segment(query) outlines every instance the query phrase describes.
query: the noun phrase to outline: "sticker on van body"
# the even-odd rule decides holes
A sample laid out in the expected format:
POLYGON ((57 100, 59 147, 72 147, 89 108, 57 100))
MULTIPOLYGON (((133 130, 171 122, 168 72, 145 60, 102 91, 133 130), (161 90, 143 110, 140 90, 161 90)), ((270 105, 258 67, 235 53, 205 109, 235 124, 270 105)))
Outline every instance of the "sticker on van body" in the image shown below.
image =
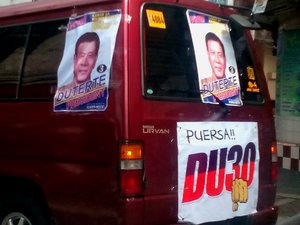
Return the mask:
POLYGON ((229 105, 239 106, 242 105, 240 90, 240 86, 237 65, 228 26, 228 21, 223 19, 191 10, 187 10, 187 17, 194 47, 200 90, 200 95, 203 103, 219 104, 217 98, 229 105))
POLYGON ((148 22, 149 27, 157 28, 162 29, 166 29, 166 25, 163 12, 161 11, 146 9, 146 11, 148 22))
POLYGON ((105 111, 108 104, 108 89, 111 63, 114 50, 117 31, 120 23, 121 15, 121 10, 113 10, 108 11, 88 13, 80 16, 70 18, 67 29, 65 47, 63 57, 58 69, 58 87, 54 99, 54 111, 105 111))
POLYGON ((248 215, 256 212, 258 196, 259 147, 258 142, 258 130, 256 122, 177 122, 177 129, 178 157, 178 216, 179 222, 189 222, 197 224, 207 222, 224 220, 238 216, 248 215))

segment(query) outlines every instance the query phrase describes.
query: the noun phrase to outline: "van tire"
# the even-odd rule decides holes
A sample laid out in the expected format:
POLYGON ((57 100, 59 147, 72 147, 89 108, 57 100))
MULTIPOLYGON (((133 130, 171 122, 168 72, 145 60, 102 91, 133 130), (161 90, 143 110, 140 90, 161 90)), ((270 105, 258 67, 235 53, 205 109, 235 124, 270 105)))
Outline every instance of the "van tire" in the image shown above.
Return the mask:
POLYGON ((50 219, 40 205, 33 199, 27 196, 21 195, 9 195, 5 197, 1 197, 0 202, 0 225, 7 225, 11 224, 16 225, 18 224, 21 219, 25 222, 20 222, 20 224, 25 225, 50 225, 50 219))

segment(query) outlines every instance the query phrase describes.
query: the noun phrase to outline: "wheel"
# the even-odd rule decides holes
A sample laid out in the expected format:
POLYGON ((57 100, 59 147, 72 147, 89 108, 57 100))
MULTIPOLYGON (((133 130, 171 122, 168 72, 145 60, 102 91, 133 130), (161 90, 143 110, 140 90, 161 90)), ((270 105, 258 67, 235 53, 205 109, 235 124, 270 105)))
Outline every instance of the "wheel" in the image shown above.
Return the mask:
POLYGON ((35 200, 27 196, 19 195, 9 195, 0 199, 0 225, 50 225, 50 220, 45 211, 35 200))
POLYGON ((6 216, 3 220, 1 224, 2 225, 32 225, 31 221, 26 217, 27 216, 19 212, 13 212, 15 213, 11 213, 6 216))

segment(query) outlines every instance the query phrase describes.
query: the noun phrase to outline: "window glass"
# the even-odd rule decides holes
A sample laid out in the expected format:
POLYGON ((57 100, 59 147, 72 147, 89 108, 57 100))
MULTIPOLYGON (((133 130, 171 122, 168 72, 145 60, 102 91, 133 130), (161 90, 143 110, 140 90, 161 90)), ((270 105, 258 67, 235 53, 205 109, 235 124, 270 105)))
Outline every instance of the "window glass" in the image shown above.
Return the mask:
POLYGON ((11 27, 6 27, 0 28, 0 41, 1 45, 0 62, 0 99, 53 99, 56 90, 57 78, 57 70, 63 54, 65 39, 65 28, 69 20, 50 21, 49 22, 37 23, 30 25, 23 25, 11 27))
POLYGON ((55 21, 37 24, 33 24, 31 30, 30 37, 26 51, 26 60, 24 66, 24 72, 22 76, 19 97, 22 98, 53 98, 56 89, 57 71, 61 58, 62 58, 65 40, 65 27, 67 24, 67 19, 62 21, 55 21))
MULTIPOLYGON (((143 6, 142 17, 143 63, 143 95, 148 98, 170 99, 179 100, 196 100, 201 101, 200 96, 199 82, 194 50, 193 44, 186 15, 187 9, 182 7, 152 3, 148 3, 143 6), (157 12, 162 12, 164 17, 163 23, 159 15, 149 19, 146 10, 154 10, 157 12), (161 24, 166 26, 159 26, 161 24)), ((241 94, 243 102, 249 102, 260 103, 264 101, 260 91, 259 82, 256 75, 255 66, 252 60, 249 48, 243 32, 240 28, 232 27, 230 34, 237 59, 236 60, 239 72, 241 88, 241 94)))
POLYGON ((0 58, 0 98, 16 98, 19 77, 21 73, 23 60, 25 51, 25 46, 26 40, 28 33, 28 26, 19 26, 15 27, 6 27, 0 29, 0 41, 1 45, 0 58))
POLYGON ((231 33, 231 37, 235 51, 235 55, 239 71, 241 87, 242 97, 243 101, 247 103, 262 103, 264 100, 259 82, 258 76, 255 65, 253 61, 250 49, 246 39, 244 31, 238 27, 232 27, 231 33))
POLYGON ((180 97, 185 98, 185 97, 192 98, 200 97, 198 80, 192 41, 186 18, 185 12, 182 8, 167 6, 146 4, 143 11, 144 51, 145 49, 144 68, 144 91, 146 96, 151 97, 167 97, 176 98, 180 97), (150 27, 145 13, 146 9, 152 9, 159 10, 164 12, 164 18, 167 25, 167 29, 158 29, 154 27, 150 27))

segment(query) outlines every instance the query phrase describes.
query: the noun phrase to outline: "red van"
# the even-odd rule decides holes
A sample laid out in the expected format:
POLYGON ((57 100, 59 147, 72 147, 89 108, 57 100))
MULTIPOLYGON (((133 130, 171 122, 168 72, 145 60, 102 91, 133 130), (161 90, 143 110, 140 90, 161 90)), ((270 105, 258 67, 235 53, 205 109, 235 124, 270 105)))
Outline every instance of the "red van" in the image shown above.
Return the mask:
POLYGON ((8 6, 0 8, 0 133, 0 224, 48 225, 111 224, 135 225, 148 224, 256 224, 269 225, 277 223, 277 208, 274 204, 276 188, 275 135, 272 106, 262 68, 249 27, 253 24, 230 8, 203 1, 177 0, 146 1, 140 0, 47 0, 8 6), (83 50, 83 44, 74 44, 82 33, 94 33, 101 41, 85 40, 91 51, 83 50), (242 18, 251 25, 247 28, 237 21, 242 18), (81 66, 77 75, 74 68, 77 64, 81 66), (94 71, 89 73, 88 66, 94 71))

